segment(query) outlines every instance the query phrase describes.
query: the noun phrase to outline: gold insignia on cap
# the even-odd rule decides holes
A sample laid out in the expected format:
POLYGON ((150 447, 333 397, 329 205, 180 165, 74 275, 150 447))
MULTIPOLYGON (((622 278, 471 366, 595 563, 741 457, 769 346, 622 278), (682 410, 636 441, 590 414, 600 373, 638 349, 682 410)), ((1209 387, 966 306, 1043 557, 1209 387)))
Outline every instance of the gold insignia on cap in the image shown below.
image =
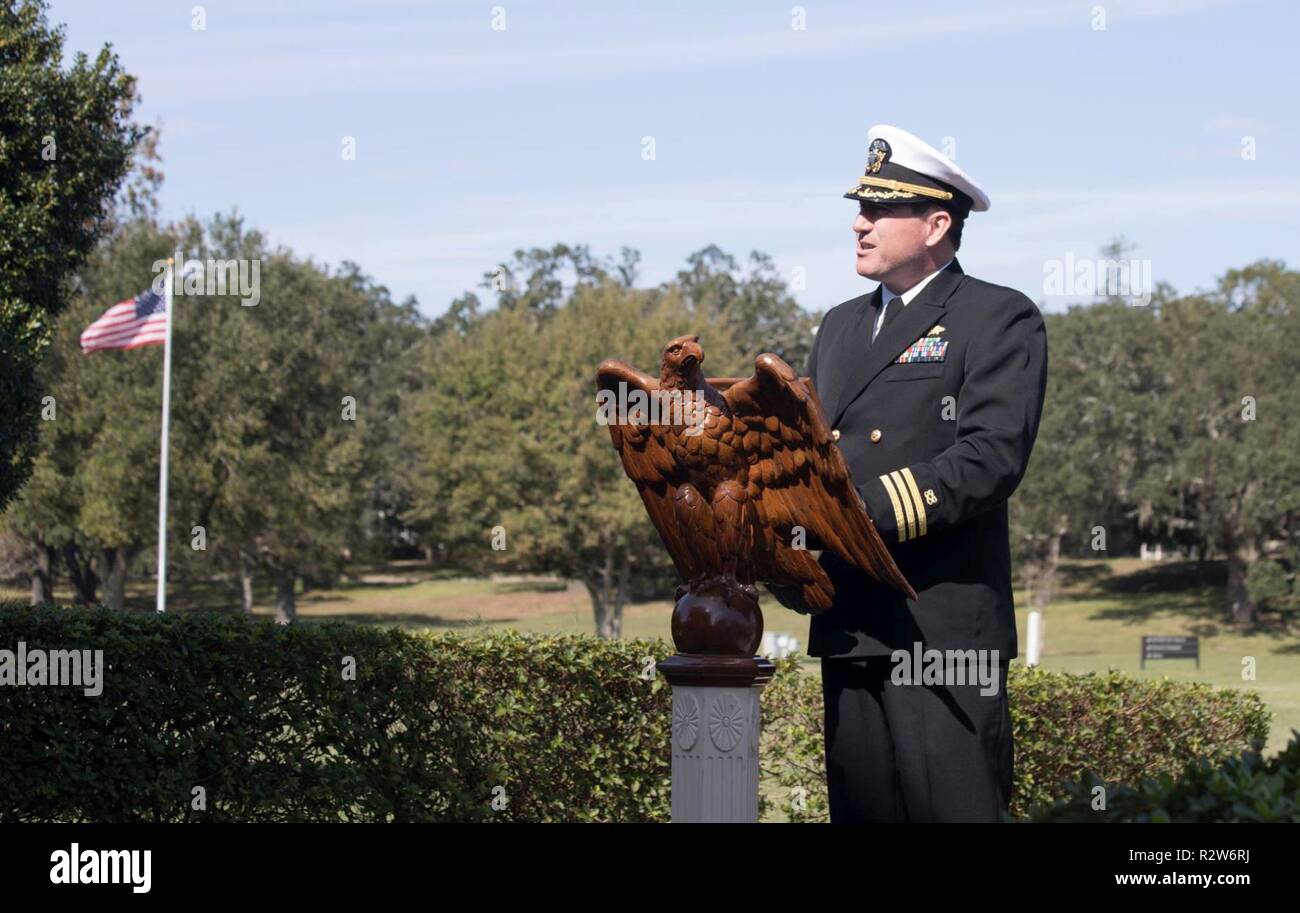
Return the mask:
POLYGON ((887 162, 891 152, 888 142, 880 138, 876 138, 870 143, 868 151, 868 162, 865 170, 870 174, 877 174, 883 165, 887 162))

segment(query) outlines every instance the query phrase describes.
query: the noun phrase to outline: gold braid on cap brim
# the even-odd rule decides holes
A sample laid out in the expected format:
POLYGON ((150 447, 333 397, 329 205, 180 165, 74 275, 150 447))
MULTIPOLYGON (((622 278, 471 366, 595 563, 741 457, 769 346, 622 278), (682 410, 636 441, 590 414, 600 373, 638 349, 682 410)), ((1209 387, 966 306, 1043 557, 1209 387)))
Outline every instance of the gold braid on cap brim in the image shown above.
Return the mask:
MULTIPOLYGON (((892 196, 907 193, 920 195, 940 200, 951 200, 954 196, 951 192, 925 186, 896 180, 864 176, 859 179, 859 186, 853 190, 858 193, 863 189, 862 185, 883 188, 893 192, 892 196)), ((883 193, 876 196, 885 197, 890 196, 883 193)))

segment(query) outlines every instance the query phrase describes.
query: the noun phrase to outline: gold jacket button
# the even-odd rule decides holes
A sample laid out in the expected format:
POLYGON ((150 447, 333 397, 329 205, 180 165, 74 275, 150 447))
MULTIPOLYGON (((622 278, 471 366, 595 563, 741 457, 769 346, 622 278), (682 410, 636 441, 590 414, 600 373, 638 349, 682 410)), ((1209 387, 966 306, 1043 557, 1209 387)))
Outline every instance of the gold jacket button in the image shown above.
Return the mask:
POLYGON ((833 440, 837 441, 841 438, 841 433, 839 429, 832 429, 832 436, 833 440))
POLYGON ((870 433, 870 439, 872 443, 879 443, 882 438, 882 432, 878 429, 873 429, 870 433))

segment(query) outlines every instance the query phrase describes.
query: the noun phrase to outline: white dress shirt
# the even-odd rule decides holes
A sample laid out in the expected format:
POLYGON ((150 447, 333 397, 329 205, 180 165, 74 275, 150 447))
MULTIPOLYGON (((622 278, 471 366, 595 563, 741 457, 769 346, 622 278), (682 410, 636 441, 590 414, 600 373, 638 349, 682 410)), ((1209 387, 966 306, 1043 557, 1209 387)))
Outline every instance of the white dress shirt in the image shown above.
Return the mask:
POLYGON ((882 295, 881 306, 875 321, 872 339, 873 343, 881 327, 888 306, 894 297, 901 297, 904 307, 919 294, 932 279, 946 268, 952 262, 951 258, 947 263, 934 272, 930 274, 900 295, 893 293, 883 282, 880 287, 882 295))

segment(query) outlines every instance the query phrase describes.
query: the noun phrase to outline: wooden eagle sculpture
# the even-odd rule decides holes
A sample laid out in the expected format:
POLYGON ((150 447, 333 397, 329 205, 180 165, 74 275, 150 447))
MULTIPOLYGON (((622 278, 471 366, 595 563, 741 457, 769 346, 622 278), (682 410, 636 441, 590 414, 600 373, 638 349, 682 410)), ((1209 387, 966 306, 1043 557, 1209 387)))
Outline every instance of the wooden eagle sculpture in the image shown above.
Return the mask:
POLYGON ((678 599, 704 581, 733 580, 757 602, 754 581, 764 582, 783 603, 802 612, 821 613, 831 609, 835 586, 816 558, 816 549, 831 549, 848 563, 913 598, 917 597, 877 533, 835 442, 814 389, 776 354, 758 355, 752 378, 707 380, 702 369, 704 354, 697 335, 673 339, 664 349, 658 380, 615 359, 600 364, 596 383, 598 403, 619 399, 632 404, 617 421, 611 417, 608 428, 627 475, 632 479, 686 587, 679 588, 678 599))

